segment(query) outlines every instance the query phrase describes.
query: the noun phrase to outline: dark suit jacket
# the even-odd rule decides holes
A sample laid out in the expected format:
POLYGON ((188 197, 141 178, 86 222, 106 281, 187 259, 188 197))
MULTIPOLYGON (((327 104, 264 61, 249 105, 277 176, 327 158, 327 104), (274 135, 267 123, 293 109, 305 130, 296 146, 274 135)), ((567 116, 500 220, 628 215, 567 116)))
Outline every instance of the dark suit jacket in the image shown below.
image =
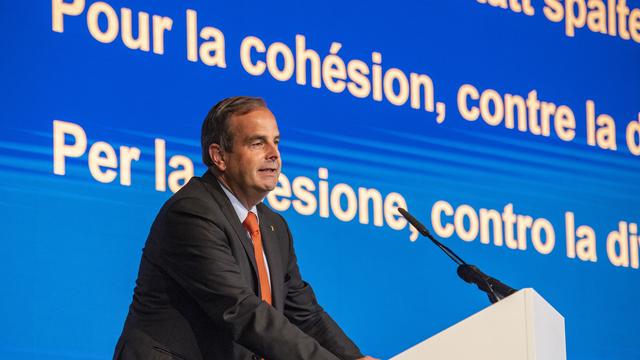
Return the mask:
POLYGON ((165 203, 154 221, 144 248, 133 298, 122 334, 115 349, 114 359, 183 359, 194 360, 217 359, 255 359, 262 356, 268 360, 321 359, 352 359, 363 357, 358 348, 318 304, 312 289, 300 276, 289 229, 283 218, 262 204, 257 206, 262 237, 269 266, 272 287, 273 307, 260 300, 256 266, 252 243, 225 194, 214 176, 208 172, 201 178, 194 177, 165 203))

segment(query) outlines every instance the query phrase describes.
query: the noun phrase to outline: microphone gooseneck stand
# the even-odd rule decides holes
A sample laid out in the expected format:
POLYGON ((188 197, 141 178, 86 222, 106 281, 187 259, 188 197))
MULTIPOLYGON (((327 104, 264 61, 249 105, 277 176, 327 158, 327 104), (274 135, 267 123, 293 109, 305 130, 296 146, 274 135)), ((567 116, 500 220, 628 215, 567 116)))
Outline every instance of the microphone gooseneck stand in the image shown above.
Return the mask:
POLYGON ((483 273, 480 269, 473 265, 467 263, 450 249, 432 236, 428 229, 406 210, 402 208, 398 208, 399 213, 424 236, 428 238, 446 254, 450 258, 458 265, 457 270, 458 276, 466 282, 471 284, 475 284, 481 290, 487 294, 491 303, 494 303, 516 292, 516 290, 505 284, 483 273))

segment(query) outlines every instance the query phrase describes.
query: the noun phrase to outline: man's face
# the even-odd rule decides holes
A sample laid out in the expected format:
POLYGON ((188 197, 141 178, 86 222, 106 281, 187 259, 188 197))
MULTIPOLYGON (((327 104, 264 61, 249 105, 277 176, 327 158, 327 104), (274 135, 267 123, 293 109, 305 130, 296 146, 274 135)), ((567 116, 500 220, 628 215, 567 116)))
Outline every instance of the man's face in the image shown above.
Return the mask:
POLYGON ((234 115, 229 120, 229 130, 233 138, 233 148, 223 153, 224 167, 222 179, 242 202, 247 202, 250 207, 263 199, 267 193, 276 187, 281 168, 281 161, 278 146, 280 135, 274 115, 267 108, 258 108, 244 115, 234 115))

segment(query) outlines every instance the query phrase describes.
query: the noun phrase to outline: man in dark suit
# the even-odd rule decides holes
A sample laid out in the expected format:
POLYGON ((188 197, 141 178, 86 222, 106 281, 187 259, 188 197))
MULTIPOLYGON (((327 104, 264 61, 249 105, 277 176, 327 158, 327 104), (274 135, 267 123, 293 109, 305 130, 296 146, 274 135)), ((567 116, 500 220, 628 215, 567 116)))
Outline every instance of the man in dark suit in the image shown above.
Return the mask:
POLYGON ((209 169, 201 178, 194 177, 165 203, 154 221, 144 248, 133 298, 122 334, 115 349, 114 359, 186 359, 191 360, 230 359, 358 359, 363 357, 359 349, 318 304, 312 289, 300 276, 289 229, 284 219, 262 204, 262 200, 277 184, 281 163, 278 145, 280 136, 275 118, 261 98, 235 97, 223 100, 211 109, 202 126, 203 160, 209 169))

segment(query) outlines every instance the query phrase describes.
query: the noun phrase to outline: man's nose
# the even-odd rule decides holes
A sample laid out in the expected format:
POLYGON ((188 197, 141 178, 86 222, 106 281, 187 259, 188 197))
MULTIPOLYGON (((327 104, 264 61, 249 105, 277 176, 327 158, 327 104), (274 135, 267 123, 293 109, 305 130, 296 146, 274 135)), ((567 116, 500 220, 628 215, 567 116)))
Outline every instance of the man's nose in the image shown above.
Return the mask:
POLYGON ((267 150, 265 156, 268 160, 273 160, 273 161, 277 160, 280 156, 278 146, 278 144, 274 143, 268 143, 267 146, 267 150))

